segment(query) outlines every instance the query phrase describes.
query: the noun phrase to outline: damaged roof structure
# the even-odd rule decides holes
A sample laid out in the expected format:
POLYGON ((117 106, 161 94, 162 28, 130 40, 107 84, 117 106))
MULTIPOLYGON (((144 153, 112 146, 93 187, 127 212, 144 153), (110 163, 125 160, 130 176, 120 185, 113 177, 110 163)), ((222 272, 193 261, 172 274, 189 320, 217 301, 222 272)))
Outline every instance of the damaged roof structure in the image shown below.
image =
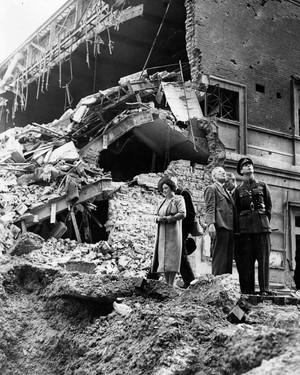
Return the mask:
MULTIPOLYGON (((101 220, 97 213, 100 203, 116 195, 121 185, 115 181, 136 180, 137 184, 156 190, 159 178, 172 161, 189 158, 190 162, 183 162, 190 169, 191 161, 196 165, 206 164, 210 156, 211 137, 216 131, 215 122, 204 119, 198 99, 189 82, 183 82, 180 70, 176 72, 160 72, 148 77, 146 71, 141 79, 141 72, 120 79, 119 85, 81 99, 74 110, 68 109, 58 120, 42 125, 36 123, 20 128, 13 128, 1 133, 1 192, 1 213, 2 251, 16 253, 18 245, 13 246, 21 231, 40 234, 44 239, 68 237, 78 242, 94 243, 108 238, 110 245, 101 243, 105 250, 116 242, 116 235, 106 237, 113 230, 108 216, 101 220), (137 141, 151 152, 151 159, 148 166, 143 159, 141 167, 153 174, 152 178, 137 174, 138 166, 123 166, 118 163, 114 166, 113 156, 109 156, 109 163, 102 162, 102 154, 106 152, 123 156, 123 150, 129 143, 129 151, 134 153, 134 147, 130 144, 137 141), (104 230, 100 237, 94 234, 100 229, 104 230)), ((148 268, 152 250, 151 241, 141 241, 143 258, 135 267, 135 271, 148 268)), ((111 261, 104 271, 115 272, 111 261)), ((119 260, 119 265, 128 263, 123 254, 119 260)), ((150 222, 155 205, 148 208, 150 222)), ((130 240, 132 244, 132 233, 137 224, 132 222, 130 240)), ((181 179, 178 166, 175 171, 181 179)), ((152 227, 152 241, 155 231, 152 227)), ((119 237, 118 246, 123 241, 119 237)), ((130 247, 126 243, 127 253, 130 247)), ((203 173, 203 166, 198 172, 203 173)), ((123 230, 122 236, 127 238, 123 230)), ((200 175, 195 172, 195 178, 200 175)))

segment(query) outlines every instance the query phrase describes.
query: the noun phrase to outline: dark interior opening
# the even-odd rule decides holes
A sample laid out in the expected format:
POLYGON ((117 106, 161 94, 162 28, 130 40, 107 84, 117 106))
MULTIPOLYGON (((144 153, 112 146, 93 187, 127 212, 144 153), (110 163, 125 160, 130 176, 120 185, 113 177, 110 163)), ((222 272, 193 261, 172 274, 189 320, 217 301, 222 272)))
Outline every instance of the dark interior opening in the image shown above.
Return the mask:
POLYGON ((153 153, 153 151, 132 134, 127 134, 106 149, 101 152, 98 160, 99 166, 107 172, 110 171, 114 181, 130 181, 137 175, 143 173, 156 172, 162 172, 164 169, 164 162, 163 158, 153 153))
POLYGON ((256 92, 265 93, 265 86, 260 84, 256 84, 256 92))
POLYGON ((239 121, 239 92, 222 88, 218 85, 210 85, 206 92, 206 100, 201 101, 200 105, 205 115, 210 116, 215 115, 219 117, 235 121, 239 121))
MULTIPOLYGON (((75 216, 82 242, 91 243, 96 243, 100 241, 107 241, 109 233, 106 230, 105 224, 108 219, 108 200, 101 200, 97 201, 96 198, 93 203, 95 209, 89 209, 87 205, 83 204, 75 206, 75 216)), ((49 219, 47 219, 42 222, 28 228, 29 231, 36 233, 46 240, 49 238, 51 233, 59 222, 63 223, 66 227, 66 231, 62 235, 57 237, 64 239, 68 238, 72 240, 77 240, 76 235, 69 211, 65 210, 57 214, 57 221, 55 224, 51 224, 49 219)))

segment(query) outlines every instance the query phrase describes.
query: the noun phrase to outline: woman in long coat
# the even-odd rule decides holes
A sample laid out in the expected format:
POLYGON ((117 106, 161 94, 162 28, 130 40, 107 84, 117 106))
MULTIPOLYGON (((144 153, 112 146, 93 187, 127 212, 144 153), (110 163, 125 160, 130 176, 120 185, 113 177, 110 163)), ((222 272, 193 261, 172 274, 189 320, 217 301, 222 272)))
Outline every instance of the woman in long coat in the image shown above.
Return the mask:
POLYGON ((180 269, 182 246, 182 220, 186 215, 186 209, 184 199, 181 195, 175 195, 176 187, 175 183, 170 179, 166 179, 162 185, 162 192, 165 198, 158 206, 156 214, 156 221, 158 225, 156 239, 152 268, 152 273, 164 273, 167 284, 173 286, 176 274, 180 269))

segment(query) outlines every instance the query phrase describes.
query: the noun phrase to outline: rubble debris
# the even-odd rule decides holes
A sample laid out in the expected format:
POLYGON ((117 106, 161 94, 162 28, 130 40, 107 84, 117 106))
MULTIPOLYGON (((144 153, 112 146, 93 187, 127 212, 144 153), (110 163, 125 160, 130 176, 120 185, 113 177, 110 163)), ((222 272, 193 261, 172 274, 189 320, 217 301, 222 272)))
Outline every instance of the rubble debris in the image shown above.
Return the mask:
MULTIPOLYGON (((104 228, 94 213, 93 201, 98 198, 102 199, 114 190, 110 173, 99 167, 98 160, 103 150, 112 146, 131 130, 135 136, 155 153, 166 160, 171 157, 179 159, 183 156, 190 160, 206 162, 214 147, 209 142, 211 131, 215 135, 218 129, 210 123, 205 125, 201 109, 195 95, 188 82, 182 82, 181 72, 158 72, 151 76, 145 71, 143 75, 137 74, 121 78, 118 86, 97 93, 81 99, 76 108, 65 112, 61 118, 48 124, 30 124, 23 128, 10 129, 0 135, 0 193, 0 212, 1 236, 10 240, 0 244, 2 253, 8 251, 14 240, 12 232, 13 224, 24 232, 29 228, 38 233, 45 220, 49 220, 52 226, 48 233, 57 237, 66 235, 58 230, 58 222, 65 224, 59 214, 68 210, 77 242, 91 240, 91 234, 87 224, 83 233, 79 230, 73 208, 78 209, 96 223, 97 227, 104 228), (165 139, 169 133, 171 142, 166 149, 165 139), (185 100, 182 95, 183 89, 189 95, 185 100), (174 107, 173 102, 181 104, 174 107), (154 99, 159 96, 159 101, 154 99)), ((137 175, 136 182, 150 190, 156 188, 159 174, 137 175)), ((105 227, 112 238, 112 230, 117 231, 130 224, 130 219, 125 215, 127 222, 120 220, 113 223, 109 217, 105 227)), ((136 242, 134 251, 140 255, 144 252, 144 240, 136 242)), ((132 262, 119 258, 119 267, 132 262)), ((156 205, 157 198, 154 193, 150 203, 156 205)), ((120 248, 124 238, 117 243, 120 248)), ((145 268, 149 261, 145 259, 145 268)), ((111 211, 113 203, 110 199, 111 211)), ((151 233, 148 236, 151 243, 151 233)))
POLYGON ((145 287, 147 280, 144 278, 136 278, 135 281, 135 288, 139 289, 143 289, 145 287))
MULTIPOLYGON (((0 270, 1 312, 0 326, 2 334, 0 338, 1 354, 0 368, 2 375, 27 373, 34 368, 36 373, 59 374, 63 372, 88 374, 107 373, 114 375, 127 374, 155 374, 203 373, 210 375, 223 373, 234 374, 250 373, 257 374, 259 369, 270 375, 273 371, 297 374, 294 358, 298 359, 299 325, 299 312, 296 306, 283 306, 264 304, 253 306, 248 314, 254 323, 250 324, 246 322, 236 325, 228 322, 226 310, 238 305, 235 300, 221 297, 232 295, 236 283, 229 274, 221 278, 206 274, 187 290, 177 291, 158 281, 148 280, 145 289, 137 293, 133 279, 113 276, 103 276, 55 271, 47 266, 39 268, 25 264, 12 265, 8 271, 0 270), (220 301, 225 301, 227 308, 223 307, 220 301), (205 302, 211 293, 213 298, 205 302)), ((12 263, 23 258, 17 257, 12 263)))
POLYGON ((11 251, 11 255, 15 255, 19 256, 23 254, 27 254, 35 250, 41 249, 42 248, 44 243, 44 239, 35 233, 26 232, 22 234, 21 234, 16 243, 12 248, 11 251))
POLYGON ((74 260, 70 260, 65 263, 65 269, 70 272, 74 272, 74 271, 82 273, 86 273, 90 274, 94 273, 96 266, 97 265, 93 262, 79 261, 74 260))
POLYGON ((241 323, 245 321, 245 313, 237 304, 230 312, 227 317, 228 320, 233 323, 241 323))
POLYGON ((123 303, 117 303, 116 301, 112 303, 115 311, 122 316, 126 316, 125 317, 131 314, 132 310, 132 308, 127 305, 123 303))

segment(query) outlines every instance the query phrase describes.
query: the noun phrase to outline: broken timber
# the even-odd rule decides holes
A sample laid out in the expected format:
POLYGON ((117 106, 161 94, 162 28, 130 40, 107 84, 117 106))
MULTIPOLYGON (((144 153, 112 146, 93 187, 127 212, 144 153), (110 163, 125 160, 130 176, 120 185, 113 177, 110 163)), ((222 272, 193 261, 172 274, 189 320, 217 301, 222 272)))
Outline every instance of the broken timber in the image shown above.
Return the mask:
MULTIPOLYGON (((53 205, 55 202, 56 210, 56 214, 65 210, 69 209, 70 203, 67 199, 67 193, 49 200, 46 204, 40 204, 29 210, 23 215, 19 217, 16 223, 21 223, 24 231, 24 226, 29 227, 50 217, 53 209, 53 205)), ((80 193, 79 198, 76 204, 82 203, 97 196, 99 196, 104 192, 108 192, 112 191, 111 182, 111 178, 105 178, 83 187, 80 193)))
POLYGON ((56 65, 70 57, 72 53, 79 45, 92 39, 111 27, 115 26, 142 15, 144 9, 142 5, 124 7, 125 0, 118 1, 112 8, 107 1, 92 0, 84 2, 79 0, 69 0, 41 27, 28 39, 19 48, 0 65, 0 95, 4 95, 9 91, 21 96, 23 93, 19 91, 18 86, 21 82, 23 89, 32 82, 39 79, 42 75, 46 86, 49 79, 50 70, 56 65))

